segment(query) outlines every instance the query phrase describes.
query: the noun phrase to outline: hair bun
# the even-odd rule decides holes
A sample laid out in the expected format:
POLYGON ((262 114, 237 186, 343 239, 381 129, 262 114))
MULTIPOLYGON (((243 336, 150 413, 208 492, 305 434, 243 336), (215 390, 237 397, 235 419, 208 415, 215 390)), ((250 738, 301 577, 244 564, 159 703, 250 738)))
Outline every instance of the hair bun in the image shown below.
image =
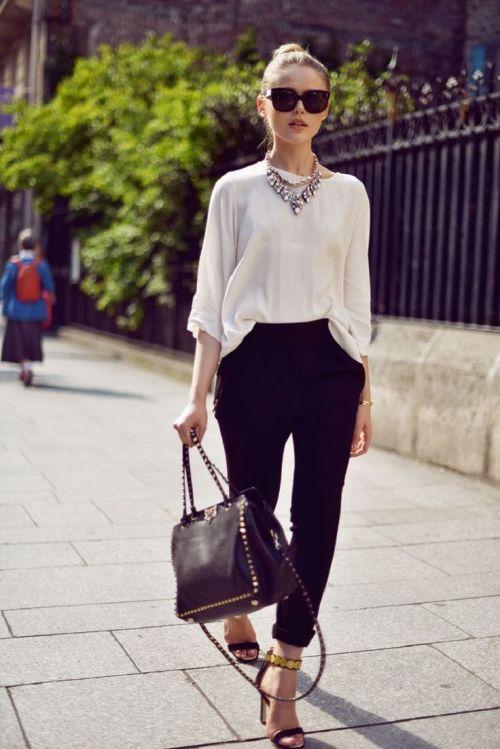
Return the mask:
POLYGON ((274 50, 272 54, 272 59, 274 59, 281 54, 298 51, 299 52, 307 52, 300 44, 296 43, 284 43, 274 50))

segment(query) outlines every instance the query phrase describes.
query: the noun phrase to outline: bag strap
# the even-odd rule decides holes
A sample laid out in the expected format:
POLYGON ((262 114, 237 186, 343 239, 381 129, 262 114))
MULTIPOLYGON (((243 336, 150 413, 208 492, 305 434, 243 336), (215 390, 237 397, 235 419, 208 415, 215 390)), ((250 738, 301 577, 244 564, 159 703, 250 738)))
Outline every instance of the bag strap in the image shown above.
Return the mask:
MULTIPOLYGON (((10 258, 11 262, 19 269, 23 264, 21 259, 19 255, 15 255, 10 258)), ((39 268, 42 262, 43 261, 38 258, 33 258, 32 263, 33 266, 37 271, 40 274, 39 268)))
MULTIPOLYGON (((320 643, 320 664, 316 677, 307 690, 298 696, 289 698, 270 695, 258 686, 235 662, 220 643, 209 631, 203 623, 198 623, 204 632, 231 665, 251 684, 263 695, 277 700, 294 702, 307 696, 315 689, 320 680, 324 670, 326 661, 326 649, 323 635, 308 593, 293 563, 283 549, 278 548, 283 557, 291 568, 298 583, 315 625, 320 643)), ((221 490, 225 498, 227 498, 213 470, 214 468, 229 485, 234 489, 227 478, 208 458, 200 442, 195 430, 191 427, 190 434, 211 474, 221 490)), ((194 500, 192 494, 192 486, 189 465, 189 446, 183 442, 183 498, 184 514, 186 510, 184 477, 187 469, 191 505, 194 509, 194 500), (185 458, 187 450, 187 462, 185 467, 185 458)))
MULTIPOLYGON (((185 525, 188 521, 188 516, 186 498, 186 482, 188 489, 191 511, 194 517, 199 513, 195 506, 190 464, 189 447, 186 443, 183 443, 182 477, 183 495, 183 515, 181 521, 185 525)), ((224 498, 224 504, 226 505, 230 502, 230 498, 225 492, 223 487, 215 474, 214 469, 219 473, 222 478, 226 481, 231 491, 235 494, 239 493, 237 489, 232 485, 224 475, 208 458, 199 441, 198 448, 208 469, 224 498)), ((198 439, 195 431, 191 429, 191 433, 198 439)))

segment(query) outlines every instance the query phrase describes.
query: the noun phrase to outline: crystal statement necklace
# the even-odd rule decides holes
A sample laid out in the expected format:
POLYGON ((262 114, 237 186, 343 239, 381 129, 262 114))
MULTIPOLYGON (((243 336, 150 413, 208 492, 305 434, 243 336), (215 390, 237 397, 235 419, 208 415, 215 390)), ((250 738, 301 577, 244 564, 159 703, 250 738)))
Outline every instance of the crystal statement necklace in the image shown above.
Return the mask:
POLYGON ((267 180, 276 193, 282 197, 285 201, 289 202, 291 207, 295 214, 299 214, 304 204, 308 202, 315 194, 319 188, 321 183, 321 176, 317 156, 313 152, 314 164, 313 174, 296 183, 291 182, 283 177, 274 166, 270 164, 269 157, 269 152, 266 152, 265 159, 267 180), (300 194, 291 190, 289 185, 307 184, 305 188, 300 194))

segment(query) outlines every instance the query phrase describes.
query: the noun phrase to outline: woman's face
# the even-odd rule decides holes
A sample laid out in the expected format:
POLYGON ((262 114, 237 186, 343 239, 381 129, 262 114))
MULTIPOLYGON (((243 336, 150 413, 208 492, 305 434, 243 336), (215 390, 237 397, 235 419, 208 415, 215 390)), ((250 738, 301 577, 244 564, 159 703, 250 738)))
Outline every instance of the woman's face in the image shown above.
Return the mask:
MULTIPOLYGON (((259 94, 256 102, 259 113, 266 118, 275 137, 292 144, 300 144, 310 141, 317 133, 323 120, 328 116, 329 105, 320 113, 310 113, 305 110, 302 100, 298 100, 294 108, 288 112, 283 112, 275 110, 271 100, 259 94), (290 123, 298 119, 305 123, 304 127, 292 127, 290 123)), ((286 87, 293 88, 299 94, 310 89, 320 89, 325 91, 329 90, 323 78, 319 72, 308 66, 294 64, 285 67, 273 80, 272 87, 286 87)))

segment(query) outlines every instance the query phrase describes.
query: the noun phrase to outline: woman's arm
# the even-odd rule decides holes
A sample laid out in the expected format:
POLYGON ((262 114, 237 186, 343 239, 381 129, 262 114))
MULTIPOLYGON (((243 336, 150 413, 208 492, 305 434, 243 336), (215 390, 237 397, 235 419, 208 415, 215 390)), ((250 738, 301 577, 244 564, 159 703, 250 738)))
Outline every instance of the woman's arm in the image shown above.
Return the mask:
POLYGON ((50 294, 51 303, 54 304, 56 300, 55 297, 55 285, 52 273, 49 264, 44 258, 40 263, 39 268, 42 285, 42 289, 50 294))
POLYGON ((4 302, 8 299, 13 290, 16 273, 16 267, 13 262, 8 261, 5 267, 4 271, 0 280, 0 297, 4 302))
POLYGON ((197 340, 194 358, 192 378, 187 405, 173 425, 178 432, 182 442, 190 446, 194 444, 188 430, 194 427, 197 433, 198 439, 202 441, 207 425, 206 398, 219 361, 223 334, 222 315, 222 304, 225 291, 229 278, 236 264, 236 253, 231 185, 226 184, 221 177, 213 187, 208 208, 206 226, 198 266, 196 289, 187 323, 187 328, 197 340))
MULTIPOLYGON (((371 316, 371 293, 369 259, 370 217, 370 204, 365 185, 360 181, 359 194, 355 211, 351 240, 346 260, 344 283, 344 304, 351 322, 351 331, 357 340, 365 372, 365 383, 359 400, 370 401, 370 381, 368 361, 368 351, 372 333, 371 316)), ((357 456, 367 452, 372 436, 370 405, 359 405, 352 445, 351 456, 357 456)))

